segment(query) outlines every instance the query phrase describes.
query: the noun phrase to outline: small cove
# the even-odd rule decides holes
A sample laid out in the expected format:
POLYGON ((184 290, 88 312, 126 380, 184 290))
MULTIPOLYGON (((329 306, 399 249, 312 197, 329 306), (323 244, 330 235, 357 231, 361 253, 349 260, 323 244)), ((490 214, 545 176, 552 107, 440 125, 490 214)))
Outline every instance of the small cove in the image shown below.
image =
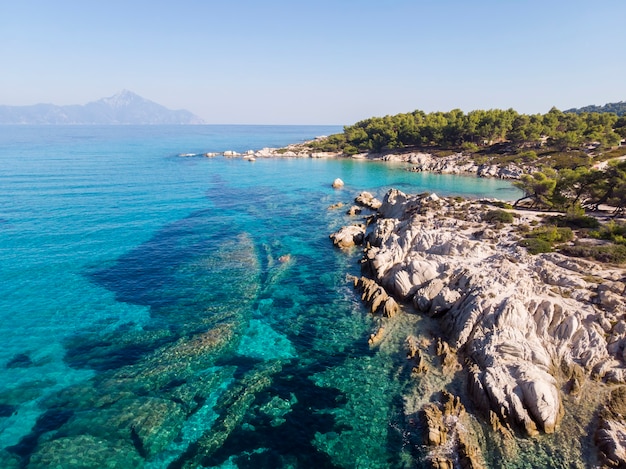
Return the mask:
MULTIPOLYGON (((252 163, 240 159, 179 157, 178 153, 235 150, 277 146, 340 130, 332 127, 198 126, 192 127, 1 127, 0 212, 0 306, 4 346, 0 352, 0 460, 4 467, 48 467, 76 457, 96 468, 101 461, 117 458, 120 467, 297 467, 407 467, 416 455, 402 435, 402 393, 411 383, 401 359, 402 334, 381 349, 370 349, 366 342, 373 323, 344 276, 358 273, 357 254, 335 251, 327 235, 350 220, 344 213, 361 189, 381 197, 387 189, 476 197, 516 198, 517 191, 506 181, 407 172, 406 166, 359 160, 259 159, 252 163), (341 191, 330 188, 337 176, 347 183, 341 191), (327 208, 340 202, 346 205, 334 211, 327 208)), ((420 321, 412 317, 406 320, 417 328, 420 321)))

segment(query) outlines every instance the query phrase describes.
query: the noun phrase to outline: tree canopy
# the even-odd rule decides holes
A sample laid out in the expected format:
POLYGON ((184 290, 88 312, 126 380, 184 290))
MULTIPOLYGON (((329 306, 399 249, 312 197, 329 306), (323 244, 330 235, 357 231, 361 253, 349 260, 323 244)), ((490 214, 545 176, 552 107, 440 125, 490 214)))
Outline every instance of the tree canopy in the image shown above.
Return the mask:
POLYGON ((583 112, 590 113, 590 112, 597 113, 613 113, 619 116, 623 116, 626 115, 626 102, 621 101, 616 103, 608 103, 604 105, 600 106, 596 105, 591 105, 579 108, 572 108, 564 112, 583 113, 583 112))
POLYGON ((574 169, 562 169, 558 171, 551 168, 524 175, 514 184, 524 192, 523 197, 518 200, 515 205, 524 200, 530 200, 532 207, 552 208, 570 213, 579 209, 598 209, 600 205, 607 205, 614 208, 617 213, 622 213, 626 208, 626 160, 610 162, 605 170, 600 170, 581 167, 574 169))
POLYGON ((328 141, 318 144, 328 150, 343 150, 348 154, 360 152, 379 152, 415 146, 474 149, 504 142, 519 146, 536 146, 544 142, 562 151, 578 149, 592 142, 607 148, 617 145, 626 133, 626 118, 619 118, 616 114, 592 112, 568 113, 552 108, 548 113, 527 115, 519 113, 512 109, 477 110, 466 113, 458 109, 445 112, 426 113, 420 110, 391 116, 369 118, 345 127, 343 134, 332 136, 328 141))

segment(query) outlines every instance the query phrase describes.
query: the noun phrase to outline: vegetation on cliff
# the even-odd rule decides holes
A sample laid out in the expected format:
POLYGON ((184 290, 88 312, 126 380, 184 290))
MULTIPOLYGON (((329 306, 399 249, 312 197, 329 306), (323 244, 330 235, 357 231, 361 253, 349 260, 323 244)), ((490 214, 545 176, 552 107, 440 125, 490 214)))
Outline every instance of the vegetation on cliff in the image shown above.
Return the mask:
POLYGON ((508 151, 514 154, 523 152, 529 148, 540 148, 544 146, 552 151, 564 151, 583 150, 585 145, 593 143, 596 148, 608 149, 619 144, 620 140, 626 137, 626 117, 619 117, 613 113, 568 113, 552 108, 548 113, 528 115, 519 113, 512 109, 504 110, 477 110, 466 113, 458 109, 447 112, 426 113, 420 110, 391 116, 369 118, 345 127, 343 134, 336 134, 313 144, 321 151, 342 151, 347 154, 362 152, 379 152, 410 147, 430 147, 465 150, 472 152, 484 151, 501 152, 502 146, 493 146, 506 142, 508 151))
POLYGON ((545 168, 530 174, 522 175, 521 179, 513 184, 524 191, 524 196, 516 202, 530 200, 531 207, 548 208, 569 212, 574 212, 586 209, 597 210, 602 204, 612 207, 618 214, 623 212, 626 207, 626 160, 615 160, 602 169, 595 169, 582 166, 575 169, 565 168, 557 171, 551 168, 545 168))
POLYGON ((609 205, 621 212, 626 208, 626 162, 621 161, 626 154, 626 146, 620 144, 626 137, 626 117, 609 112, 564 112, 553 107, 548 113, 528 115, 511 110, 478 110, 467 113, 457 109, 447 112, 426 113, 422 111, 383 117, 373 117, 344 128, 344 132, 311 142, 311 146, 317 151, 338 151, 347 155, 363 152, 377 153, 397 151, 424 150, 441 157, 459 151, 470 155, 476 163, 503 166, 512 163, 526 167, 530 174, 523 174, 516 184, 525 194, 518 202, 527 201, 533 207, 566 211, 585 209, 597 209, 601 205, 609 205))
POLYGON ((581 113, 586 112, 600 112, 613 113, 622 116, 626 115, 626 102, 621 101, 616 103, 608 103, 602 106, 594 105, 585 106, 581 108, 575 108, 566 110, 565 112, 581 113))

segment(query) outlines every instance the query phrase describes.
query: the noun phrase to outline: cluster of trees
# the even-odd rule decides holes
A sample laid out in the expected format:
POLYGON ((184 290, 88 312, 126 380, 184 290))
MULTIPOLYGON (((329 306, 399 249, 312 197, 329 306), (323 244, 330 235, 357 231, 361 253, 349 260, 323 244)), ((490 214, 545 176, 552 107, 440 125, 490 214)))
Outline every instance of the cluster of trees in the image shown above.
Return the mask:
POLYGON ((621 101, 616 103, 608 103, 604 105, 600 106, 595 105, 591 105, 580 108, 575 108, 567 110, 566 112, 582 113, 587 112, 613 113, 619 116, 626 115, 626 102, 621 101))
POLYGON ((605 170, 598 170, 582 166, 574 169, 562 169, 558 171, 549 168, 530 174, 523 175, 521 179, 513 184, 524 191, 524 196, 516 202, 516 205, 524 200, 530 201, 533 207, 551 208, 571 213, 586 209, 597 209, 600 205, 605 204, 615 208, 619 212, 623 212, 626 207, 626 161, 623 160, 609 165, 605 170))
POLYGON ((369 118, 350 126, 345 126, 343 134, 332 135, 323 144, 322 149, 329 151, 342 150, 348 154, 364 151, 379 152, 388 149, 394 149, 412 146, 434 146, 450 148, 462 148, 475 151, 482 147, 496 143, 506 141, 518 146, 540 145, 543 141, 562 150, 577 148, 588 142, 597 142, 606 147, 616 146, 622 138, 626 138, 626 117, 620 117, 612 113, 565 113, 554 108, 545 114, 522 115, 512 109, 506 110, 478 110, 467 113, 457 109, 447 112, 426 113, 418 110, 413 112, 391 116, 369 118))

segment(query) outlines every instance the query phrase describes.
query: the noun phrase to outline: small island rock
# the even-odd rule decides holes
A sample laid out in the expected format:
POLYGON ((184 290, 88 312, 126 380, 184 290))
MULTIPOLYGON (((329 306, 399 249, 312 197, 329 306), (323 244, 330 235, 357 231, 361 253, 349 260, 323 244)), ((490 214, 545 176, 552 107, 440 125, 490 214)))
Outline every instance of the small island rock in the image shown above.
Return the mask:
POLYGON ((333 181, 332 186, 334 188, 341 188, 344 186, 344 182, 342 179, 338 178, 337 178, 333 181))

